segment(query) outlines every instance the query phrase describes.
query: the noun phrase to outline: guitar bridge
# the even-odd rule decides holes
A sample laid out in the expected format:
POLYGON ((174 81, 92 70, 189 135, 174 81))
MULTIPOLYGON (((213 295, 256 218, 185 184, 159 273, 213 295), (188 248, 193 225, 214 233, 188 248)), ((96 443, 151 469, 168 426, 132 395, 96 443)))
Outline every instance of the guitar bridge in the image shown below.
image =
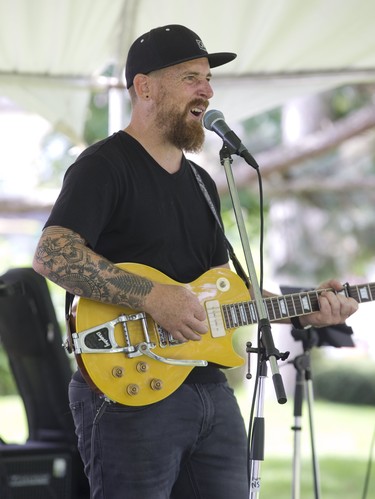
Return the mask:
POLYGON ((134 357, 142 355, 135 346, 131 344, 127 323, 134 321, 141 321, 144 338, 149 344, 151 344, 147 329, 146 313, 137 313, 128 315, 122 314, 115 319, 80 332, 72 334, 72 338, 73 350, 75 354, 98 353, 125 353, 130 357, 134 357), (126 346, 120 346, 115 339, 115 328, 118 324, 122 325, 126 346))
POLYGON ((177 346, 182 344, 182 342, 176 339, 167 331, 158 324, 156 324, 157 331, 159 340, 159 345, 161 348, 165 348, 171 346, 177 346))
MULTIPOLYGON (((175 359, 163 357, 158 355, 151 350, 155 348, 155 344, 151 342, 148 331, 147 322, 145 313, 141 312, 128 315, 122 314, 115 319, 86 330, 72 334, 73 349, 75 354, 98 353, 124 353, 130 358, 138 357, 144 355, 163 363, 180 366, 207 366, 207 361, 203 360, 195 360, 175 359), (136 321, 140 321, 141 323, 144 340, 136 345, 132 345, 127 324, 136 321), (115 338, 115 328, 118 324, 122 325, 126 347, 119 346, 115 338)), ((179 344, 178 340, 174 340, 174 344, 179 344)), ((159 326, 158 331, 160 335, 161 328, 159 326)), ((163 330, 165 334, 169 334, 163 330)))

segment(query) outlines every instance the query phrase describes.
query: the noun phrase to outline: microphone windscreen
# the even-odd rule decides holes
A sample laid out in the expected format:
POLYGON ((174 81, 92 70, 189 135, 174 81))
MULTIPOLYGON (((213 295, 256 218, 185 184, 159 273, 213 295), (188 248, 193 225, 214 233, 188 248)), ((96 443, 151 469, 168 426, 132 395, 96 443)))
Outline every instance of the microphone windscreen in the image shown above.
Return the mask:
POLYGON ((204 127, 208 130, 213 131, 212 125, 218 120, 223 120, 224 122, 224 117, 223 113, 217 110, 210 110, 205 113, 203 120, 204 127))

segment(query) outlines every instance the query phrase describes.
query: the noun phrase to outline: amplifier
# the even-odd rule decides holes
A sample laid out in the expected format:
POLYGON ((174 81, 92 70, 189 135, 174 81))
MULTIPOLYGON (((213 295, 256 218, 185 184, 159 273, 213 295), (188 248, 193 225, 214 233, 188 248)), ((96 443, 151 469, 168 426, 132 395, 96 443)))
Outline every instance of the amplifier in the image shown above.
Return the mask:
POLYGON ((55 447, 51 444, 43 445, 33 445, 27 443, 23 445, 0 445, 0 499, 71 499, 75 497, 72 480, 72 456, 68 449, 55 447))

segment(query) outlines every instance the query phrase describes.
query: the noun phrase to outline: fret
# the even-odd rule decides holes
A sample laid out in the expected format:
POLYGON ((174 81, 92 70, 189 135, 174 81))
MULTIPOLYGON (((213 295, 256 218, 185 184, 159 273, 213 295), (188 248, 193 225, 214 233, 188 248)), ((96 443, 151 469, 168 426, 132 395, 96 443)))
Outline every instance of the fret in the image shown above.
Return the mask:
MULTIPOLYGON (((268 318, 271 322, 311 313, 319 310, 319 294, 324 290, 313 290, 310 291, 286 295, 268 297, 264 299, 265 310, 268 318)), ((255 301, 249 301, 230 304, 221 305, 224 321, 227 329, 258 323, 258 314, 255 301)), ((367 302, 375 300, 375 283, 371 283, 362 285, 346 286, 346 293, 360 303, 367 302)))
POLYGON ((234 305, 231 305, 230 308, 230 315, 232 319, 232 324, 236 327, 240 326, 239 325, 237 318, 237 314, 235 313, 235 309, 234 305))
POLYGON ((246 314, 244 308, 244 303, 239 303, 237 306, 238 315, 240 324, 242 326, 247 324, 247 319, 246 314))
POLYGON ((293 303, 294 311, 293 316, 303 315, 303 308, 301 296, 301 293, 298 294, 294 295, 296 296, 291 295, 293 298, 293 303))
POLYGON ((234 304, 232 305, 228 305, 225 307, 227 312, 226 317, 226 321, 230 328, 231 327, 239 327, 240 324, 239 323, 237 315, 235 310, 235 306, 234 304))
POLYGON ((224 319, 225 324, 227 329, 231 328, 231 325, 229 321, 228 308, 227 304, 226 306, 225 304, 222 308, 224 319))
POLYGON ((231 304, 223 305, 222 307, 224 318, 225 323, 227 328, 231 328, 238 327, 249 324, 257 322, 256 314, 254 317, 254 308, 251 302, 243 302, 236 304, 231 304))
POLYGON ((274 320, 275 316, 275 313, 273 304, 272 300, 268 299, 265 299, 264 302, 267 314, 267 316, 270 321, 274 320))
POLYGON ((276 317, 275 309, 274 305, 274 301, 272 299, 267 302, 268 304, 269 302, 272 308, 272 319, 275 319, 276 317))
POLYGON ((299 295, 287 295, 285 296, 288 307, 289 316, 294 316, 298 314, 298 306, 300 310, 301 308, 301 301, 299 295))
POLYGON ((279 304, 278 297, 270 297, 265 300, 266 301, 268 301, 272 303, 273 315, 274 320, 277 320, 281 318, 280 308, 279 304))
POLYGON ((256 322, 256 315, 255 318, 252 314, 251 306, 251 302, 246 302, 245 305, 247 320, 247 324, 252 324, 256 322))
POLYGON ((280 307, 280 317, 283 318, 287 318, 288 316, 288 310, 287 301, 285 297, 281 296, 277 300, 280 307))
POLYGON ((271 321, 276 319, 277 317, 277 311, 278 307, 275 307, 275 301, 273 297, 268 297, 270 298, 265 298, 264 303, 266 307, 268 313, 268 317, 269 317, 271 321))
POLYGON ((251 301, 253 302, 249 302, 249 309, 251 320, 251 324, 257 323, 258 321, 258 317, 257 310, 255 304, 255 302, 251 301))
POLYGON ((309 294, 303 294, 300 299, 303 312, 304 313, 309 312, 307 313, 311 312, 311 303, 309 298, 309 294))
POLYGON ((349 291, 349 296, 353 297, 357 302, 361 303, 370 301, 374 300, 375 292, 375 285, 374 283, 371 283, 367 284, 353 286, 350 286, 349 291))
POLYGON ((320 309, 319 300, 319 291, 314 291, 310 293, 310 296, 313 296, 313 300, 311 301, 312 305, 312 311, 317 311, 320 309))
POLYGON ((274 319, 277 320, 281 318, 282 316, 280 308, 279 297, 271 297, 266 299, 272 303, 273 313, 274 319))

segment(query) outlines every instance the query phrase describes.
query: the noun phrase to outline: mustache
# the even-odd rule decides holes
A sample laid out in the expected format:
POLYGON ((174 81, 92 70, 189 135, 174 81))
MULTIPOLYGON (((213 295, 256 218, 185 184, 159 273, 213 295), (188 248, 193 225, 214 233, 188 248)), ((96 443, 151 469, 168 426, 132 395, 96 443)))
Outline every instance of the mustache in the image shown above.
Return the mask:
POLYGON ((195 107, 201 107, 206 111, 209 105, 209 101, 205 99, 199 99, 199 98, 192 100, 186 107, 185 111, 189 113, 191 109, 195 107))

